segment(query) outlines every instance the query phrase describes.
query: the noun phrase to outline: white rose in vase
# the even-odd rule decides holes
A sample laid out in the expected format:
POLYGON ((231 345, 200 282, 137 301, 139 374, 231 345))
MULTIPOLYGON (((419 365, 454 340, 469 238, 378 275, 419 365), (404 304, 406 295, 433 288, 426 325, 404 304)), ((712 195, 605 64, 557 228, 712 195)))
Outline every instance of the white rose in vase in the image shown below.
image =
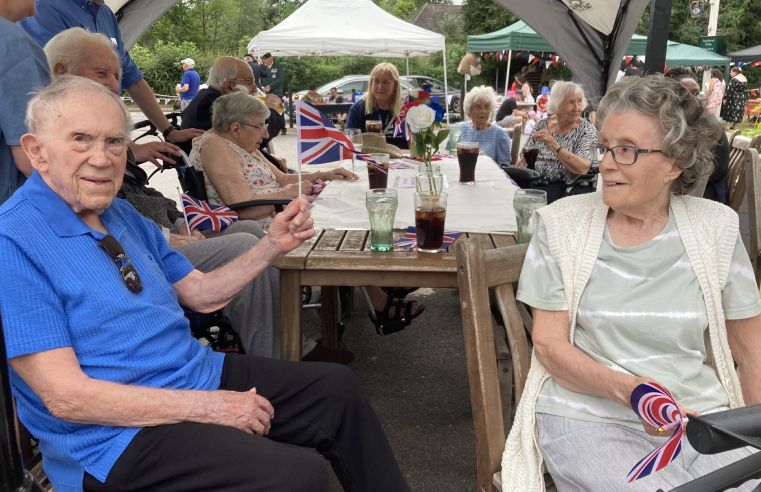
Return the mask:
POLYGON ((411 131, 415 134, 432 126, 435 120, 436 112, 428 106, 422 105, 414 106, 409 109, 406 116, 406 123, 411 131))

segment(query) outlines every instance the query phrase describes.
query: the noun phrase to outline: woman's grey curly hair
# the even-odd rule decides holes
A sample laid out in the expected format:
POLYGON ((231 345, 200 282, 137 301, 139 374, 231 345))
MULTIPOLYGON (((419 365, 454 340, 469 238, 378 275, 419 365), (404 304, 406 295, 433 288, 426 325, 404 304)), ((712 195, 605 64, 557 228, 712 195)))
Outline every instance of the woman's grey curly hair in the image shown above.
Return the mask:
POLYGON ((716 117, 709 113, 701 100, 691 94, 677 81, 658 75, 652 75, 642 78, 627 78, 611 87, 601 101, 598 113, 598 121, 601 126, 610 113, 633 111, 655 118, 660 124, 664 135, 661 147, 663 155, 674 159, 682 174, 673 183, 672 192, 684 195, 701 177, 712 174, 714 166, 714 156, 713 151, 718 142, 722 128, 716 117))

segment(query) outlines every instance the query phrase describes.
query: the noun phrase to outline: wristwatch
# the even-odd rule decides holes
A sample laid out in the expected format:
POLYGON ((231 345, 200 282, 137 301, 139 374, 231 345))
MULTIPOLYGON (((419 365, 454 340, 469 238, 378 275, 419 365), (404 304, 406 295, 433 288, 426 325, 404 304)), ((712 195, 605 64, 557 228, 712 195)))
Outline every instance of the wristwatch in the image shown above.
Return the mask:
POLYGON ((168 135, 175 130, 177 130, 177 128, 175 126, 171 125, 162 131, 163 138, 166 140, 168 140, 168 135))

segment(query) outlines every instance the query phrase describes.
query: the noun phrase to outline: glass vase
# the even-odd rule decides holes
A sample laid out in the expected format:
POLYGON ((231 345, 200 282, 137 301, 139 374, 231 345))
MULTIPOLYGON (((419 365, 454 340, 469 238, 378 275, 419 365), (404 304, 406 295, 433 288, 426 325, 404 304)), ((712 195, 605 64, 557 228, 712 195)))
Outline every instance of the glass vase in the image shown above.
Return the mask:
POLYGON ((432 164, 429 168, 424 165, 421 165, 416 178, 416 192, 417 192, 423 195, 435 196, 439 195, 443 192, 444 184, 444 177, 440 170, 440 165, 432 164))

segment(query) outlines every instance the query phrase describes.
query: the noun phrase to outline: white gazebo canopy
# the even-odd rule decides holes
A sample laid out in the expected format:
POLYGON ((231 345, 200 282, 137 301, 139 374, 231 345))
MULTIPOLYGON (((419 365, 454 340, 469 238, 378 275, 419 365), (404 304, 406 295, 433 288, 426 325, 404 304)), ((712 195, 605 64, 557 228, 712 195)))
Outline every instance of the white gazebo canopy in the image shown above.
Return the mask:
POLYGON ((383 10, 370 0, 309 0, 277 26, 256 35, 248 45, 248 52, 263 54, 267 52, 281 56, 304 56, 361 55, 383 57, 405 57, 427 55, 445 50, 445 39, 443 35, 427 30, 404 21, 383 10))
POLYGON ((359 55, 379 57, 407 57, 407 74, 409 74, 409 57, 429 55, 441 51, 444 70, 445 97, 448 101, 445 37, 402 20, 381 9, 371 0, 309 0, 276 26, 255 36, 248 45, 248 52, 260 55, 268 52, 278 56, 314 56, 359 55))

